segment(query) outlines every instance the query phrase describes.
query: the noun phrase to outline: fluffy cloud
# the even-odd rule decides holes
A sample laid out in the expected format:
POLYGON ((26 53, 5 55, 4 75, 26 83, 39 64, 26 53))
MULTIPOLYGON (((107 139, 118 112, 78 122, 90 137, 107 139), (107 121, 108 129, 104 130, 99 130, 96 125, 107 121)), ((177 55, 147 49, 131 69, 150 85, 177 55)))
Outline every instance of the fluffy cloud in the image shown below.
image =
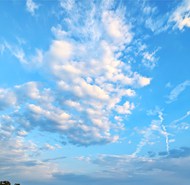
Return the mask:
POLYGON ((178 28, 179 30, 183 30, 185 26, 186 27, 190 27, 190 4, 189 0, 183 0, 180 4, 172 14, 170 17, 169 22, 174 22, 174 28, 178 28))
MULTIPOLYGON (((119 141, 119 136, 117 132, 118 128, 123 129, 122 123, 123 119, 119 121, 113 119, 118 113, 121 116, 130 115, 135 107, 132 97, 136 98, 137 90, 150 84, 151 78, 143 75, 133 69, 131 65, 123 59, 123 55, 126 49, 132 42, 134 38, 132 23, 126 19, 125 11, 121 7, 111 10, 114 2, 109 2, 89 3, 89 8, 82 8, 80 2, 68 1, 69 2, 61 1, 62 13, 63 22, 56 25, 52 26, 51 30, 55 37, 50 44, 47 50, 36 49, 36 56, 29 57, 25 54, 23 49, 19 49, 6 43, 6 48, 23 64, 33 69, 42 71, 48 82, 46 85, 39 82, 29 82, 22 84, 16 85, 11 89, 3 89, 0 93, 0 106, 4 110, 10 106, 14 107, 15 110, 6 112, 7 115, 14 117, 14 124, 19 123, 19 128, 18 135, 22 136, 26 135, 22 130, 26 131, 27 133, 31 130, 38 128, 42 131, 47 131, 52 133, 56 133, 67 141, 77 145, 81 145, 104 144, 119 141), (9 96, 10 103, 4 100, 5 94, 9 96), (98 5, 102 6, 97 13, 98 5), (77 16, 73 17, 74 13, 77 16)), ((38 7, 33 1, 26 1, 32 15, 38 7)))
POLYGON ((116 111, 120 114, 131 114, 131 109, 132 111, 135 107, 134 108, 134 104, 130 104, 128 101, 126 102, 121 106, 119 104, 116 108, 116 111))
MULTIPOLYGON (((94 9, 87 12, 92 16, 83 23, 86 29, 77 27, 77 33, 75 31, 74 22, 71 26, 70 22, 77 20, 70 20, 68 24, 69 32, 62 30, 60 25, 56 28, 52 28, 54 34, 57 34, 57 38, 60 38, 60 32, 61 34, 61 40, 53 41, 49 49, 44 56, 44 64, 48 68, 49 72, 56 81, 59 93, 66 95, 62 99, 62 105, 70 106, 67 110, 71 117, 72 122, 68 137, 71 142, 77 140, 84 144, 89 143, 106 142, 115 141, 118 136, 114 136, 111 140, 110 130, 112 129, 112 123, 109 118, 115 110, 120 114, 130 114, 134 108, 134 104, 128 102, 122 108, 121 104, 122 98, 134 96, 135 92, 132 88, 139 88, 150 84, 151 78, 146 77, 141 75, 137 72, 132 71, 129 65, 120 60, 116 53, 124 51, 123 50, 120 45, 128 45, 132 40, 132 33, 129 26, 124 21, 124 15, 118 10, 119 14, 114 11, 110 13, 103 9, 99 16, 99 19, 95 18, 94 9), (76 40, 74 38, 81 34, 84 38, 84 29, 86 32, 87 38, 85 38, 87 42, 81 44, 81 38, 76 40), (107 20, 106 15, 110 20, 114 19, 113 23, 117 26, 112 34, 108 31, 113 21, 107 20), (94 37, 94 32, 99 33, 99 37, 94 37), (96 27, 97 22, 104 27, 96 27), (95 55, 93 50, 97 50, 98 55, 95 55), (104 29, 107 29, 107 35, 104 33, 104 29), (88 136, 94 137, 94 142, 88 136), (80 140, 77 132, 81 133, 80 140), (81 115, 86 116, 81 120, 81 115), (76 128, 72 130, 72 124, 76 128), (90 23, 92 27, 88 27, 90 23), (76 35, 72 35, 74 31, 76 35), (84 136, 85 140, 81 140, 84 136), (87 142, 86 136, 89 141, 87 142), (58 45, 54 43, 59 43, 58 45)), ((62 5, 65 11, 69 11, 66 5, 62 5)), ((71 6, 75 6, 73 2, 71 6)))
POLYGON ((121 17, 114 12, 110 11, 105 11, 102 16, 102 20, 106 30, 109 36, 113 38, 114 42, 117 42, 125 44, 130 43, 132 41, 133 35, 131 31, 130 30, 130 26, 124 23, 124 20, 122 20, 122 17, 121 17))
POLYGON ((59 60, 59 59, 62 60, 67 59, 71 56, 72 52, 72 45, 68 42, 60 40, 57 40, 53 41, 53 42, 50 49, 50 56, 53 55, 52 57, 58 58, 56 59, 59 60))

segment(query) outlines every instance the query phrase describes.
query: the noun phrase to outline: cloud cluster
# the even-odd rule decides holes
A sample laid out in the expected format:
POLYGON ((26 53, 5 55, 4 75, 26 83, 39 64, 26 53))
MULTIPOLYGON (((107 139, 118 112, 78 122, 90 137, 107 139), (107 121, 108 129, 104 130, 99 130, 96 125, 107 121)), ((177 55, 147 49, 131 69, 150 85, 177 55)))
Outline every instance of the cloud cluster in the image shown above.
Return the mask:
MULTIPOLYGON (((13 88, 1 89, 0 94, 0 108, 5 111, 8 111, 15 123, 23 130, 27 131, 37 128, 43 131, 48 131, 52 133, 58 133, 61 137, 74 144, 81 145, 104 144, 118 141, 119 137, 114 128, 123 128, 122 119, 117 119, 116 116, 126 116, 130 115, 135 107, 132 97, 136 97, 136 89, 144 87, 150 84, 151 78, 143 75, 133 69, 131 65, 125 61, 123 57, 125 50, 132 42, 134 37, 131 22, 126 20, 125 9, 120 7, 114 8, 115 4, 112 2, 87 3, 89 8, 84 8, 80 2, 68 1, 69 2, 61 1, 62 12, 62 21, 59 25, 52 26, 51 30, 55 37, 47 50, 37 50, 36 56, 31 57, 27 57, 22 50, 15 49, 6 43, 6 48, 23 64, 35 70, 43 71, 48 80, 51 78, 47 85, 39 82, 28 82, 24 84, 17 85, 13 88), (5 100, 5 96, 10 97, 5 100)), ((32 12, 37 8, 30 0, 28 4, 33 6, 32 12)))
POLYGON ((17 180, 22 179, 22 181, 26 180, 30 181, 32 180, 33 181, 41 179, 50 179, 51 177, 51 173, 53 173, 57 171, 57 165, 48 161, 44 162, 34 157, 35 155, 39 153, 39 148, 36 144, 31 141, 27 141, 23 139, 24 138, 18 136, 14 137, 10 129, 5 131, 7 132, 5 137, 4 138, 5 132, 3 134, 2 131, 9 128, 8 127, 2 127, 1 125, 0 147, 1 145, 0 162, 0 176, 7 179, 13 179, 17 180), (8 137, 7 134, 10 131, 11 133, 8 137), (32 176, 31 178, 31 174, 33 174, 32 176), (51 166, 51 168, 48 167, 51 166))
POLYGON ((153 183, 157 185, 161 183, 166 183, 169 185, 176 185, 182 181, 184 185, 188 185, 189 179, 188 171, 190 170, 188 164, 190 161, 190 149, 187 147, 182 147, 178 149, 171 149, 168 155, 166 152, 159 152, 157 156, 151 157, 139 157, 131 155, 117 155, 101 154, 97 156, 84 157, 80 157, 79 161, 92 166, 96 166, 97 171, 92 173, 87 173, 71 172, 59 169, 53 162, 55 160, 63 159, 63 157, 59 157, 42 161, 33 159, 32 161, 26 154, 28 150, 36 152, 37 146, 31 142, 24 142, 19 137, 13 142, 11 139, 7 142, 1 143, 4 149, 1 153, 0 168, 0 175, 7 178, 16 179, 22 178, 22 182, 31 184, 35 182, 39 182, 45 184, 49 184, 53 183, 59 184, 66 183, 71 185, 78 184, 97 184, 105 185, 109 183, 116 184, 128 184, 139 185, 142 181, 148 185, 153 183), (34 175, 31 177, 31 173, 34 175), (161 175, 164 178, 160 178, 161 175))

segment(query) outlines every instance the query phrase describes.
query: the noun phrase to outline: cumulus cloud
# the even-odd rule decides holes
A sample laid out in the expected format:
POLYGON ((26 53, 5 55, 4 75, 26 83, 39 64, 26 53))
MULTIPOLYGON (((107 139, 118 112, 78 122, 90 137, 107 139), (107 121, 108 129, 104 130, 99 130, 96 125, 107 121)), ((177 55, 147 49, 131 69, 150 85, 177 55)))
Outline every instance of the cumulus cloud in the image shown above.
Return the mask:
POLYGON ((70 58, 70 57, 72 53, 72 44, 71 44, 68 42, 60 40, 54 40, 51 46, 50 51, 50 56, 53 55, 52 57, 55 58, 62 60, 70 58))
MULTIPOLYGON (((59 15, 63 17, 63 23, 52 26, 51 30, 55 38, 51 42, 49 46, 46 50, 36 49, 36 54, 33 56, 26 56, 23 49, 6 44, 6 48, 23 64, 34 70, 41 70, 49 83, 45 84, 32 81, 16 85, 9 89, 2 89, 0 100, 0 106, 4 110, 11 106, 15 106, 13 111, 9 110, 6 114, 14 117, 15 123, 19 123, 19 129, 18 134, 23 137, 32 130, 38 128, 42 131, 47 131, 53 133, 57 133, 64 141, 79 145, 83 145, 104 144, 119 141, 119 136, 117 132, 119 128, 123 129, 122 123, 124 119, 117 121, 112 119, 116 114, 125 115, 130 115, 135 107, 132 97, 135 98, 139 88, 145 87, 151 83, 151 78, 142 74, 138 71, 134 70, 130 64, 123 60, 122 56, 126 49, 133 41, 134 35, 132 23, 126 19, 126 15, 124 9, 120 7, 112 10, 113 2, 89 2, 89 8, 81 8, 80 2, 70 1, 60 1, 62 11, 59 15), (4 98, 5 94, 16 99, 10 102, 5 102, 4 98)), ((28 1, 28 8, 33 15, 38 6, 32 1, 28 1)))
MULTIPOLYGON (((60 38, 60 32, 61 34, 61 41, 53 41, 44 58, 44 63, 53 77, 56 81, 59 93, 65 94, 68 97, 62 99, 63 105, 69 106, 69 109, 67 109, 70 113, 74 129, 70 129, 69 139, 75 143, 75 139, 79 139, 77 135, 74 136, 73 133, 78 134, 75 130, 77 127, 79 132, 84 133, 80 137, 80 143, 84 142, 85 145, 90 142, 89 134, 87 132, 91 133, 91 137, 94 137, 94 143, 100 142, 104 143, 117 140, 118 136, 114 136, 111 140, 110 129, 112 129, 112 124, 109 117, 115 110, 121 114, 130 114, 135 107, 132 102, 129 107, 127 102, 123 108, 120 104, 123 97, 130 97, 135 95, 133 88, 140 88, 150 84, 151 78, 143 76, 137 72, 132 71, 129 65, 126 64, 117 57, 116 53, 122 51, 121 45, 129 45, 132 39, 132 33, 129 26, 124 21, 124 15, 119 10, 110 12, 109 13, 104 9, 100 12, 99 19, 95 18, 94 9, 98 7, 93 6, 92 10, 85 12, 91 15, 90 18, 80 24, 84 24, 85 28, 86 29, 73 26, 77 23, 70 24, 80 17, 77 13, 76 19, 70 19, 68 24, 69 30, 66 35, 66 31, 62 30, 60 25, 56 28, 52 28, 54 34, 58 34, 56 38, 60 38), (106 19, 105 16, 114 20, 117 27, 113 31, 113 33, 110 33, 108 28, 112 22, 106 19), (78 41, 73 39, 73 37, 81 36, 84 37, 85 33, 87 38, 82 38, 78 41), (81 39, 85 39, 86 42, 81 44, 81 39), (96 47, 97 55, 95 55, 93 51, 96 47), (85 119, 81 119, 81 114, 85 115, 85 119), (103 27, 97 27, 97 23, 101 24, 103 27), (94 37, 95 32, 101 35, 94 37), (104 29, 108 29, 106 35, 104 29), (86 123, 86 122, 92 126, 90 128, 86 123), (81 120, 78 124, 76 120, 81 120), (119 82, 120 86, 116 86, 119 82), (81 139, 85 136, 85 140, 81 139), (71 35, 75 32, 76 35, 71 35), (88 142, 87 142, 86 137, 88 138, 88 142)), ((65 11, 69 11, 66 5, 62 5, 65 11)), ((76 4, 72 2, 72 6, 76 6, 76 4)))
POLYGON ((120 106, 119 104, 116 108, 116 111, 120 114, 131 114, 131 110, 133 110, 135 108, 133 102, 131 105, 130 102, 126 101, 128 102, 126 102, 122 105, 120 106))

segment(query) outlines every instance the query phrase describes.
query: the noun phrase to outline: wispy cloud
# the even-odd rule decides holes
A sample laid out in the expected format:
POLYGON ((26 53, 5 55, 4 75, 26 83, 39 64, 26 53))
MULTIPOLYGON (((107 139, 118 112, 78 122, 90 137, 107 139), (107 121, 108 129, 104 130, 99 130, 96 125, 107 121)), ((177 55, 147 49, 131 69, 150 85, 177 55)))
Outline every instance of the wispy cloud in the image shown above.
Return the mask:
POLYGON ((190 27, 190 13, 189 15, 190 7, 190 1, 188 0, 182 0, 184 1, 180 1, 180 5, 176 8, 170 17, 169 21, 170 23, 174 23, 174 28, 179 28, 177 29, 182 30, 186 27, 190 27))
POLYGON ((135 152, 133 152, 132 156, 137 156, 145 146, 150 144, 152 139, 153 134, 156 132, 162 136, 166 137, 165 138, 166 150, 169 155, 170 146, 169 148, 169 135, 170 135, 167 131, 166 127, 163 122, 164 121, 163 114, 158 108, 158 111, 154 112, 154 114, 156 113, 158 116, 159 120, 153 120, 148 128, 141 131, 143 135, 143 136, 136 149, 135 152))
POLYGON ((32 0, 26 0, 26 7, 27 11, 33 15, 35 14, 35 12, 39 7, 39 5, 32 0))
POLYGON ((186 130, 188 130, 190 127, 190 125, 188 121, 186 121, 190 115, 190 111, 187 111, 184 115, 177 119, 174 120, 174 122, 173 120, 169 126, 171 128, 175 130, 175 132, 180 132, 186 130))
POLYGON ((62 160, 66 158, 67 157, 61 156, 63 157, 57 157, 45 159, 44 158, 43 162, 48 162, 53 161, 62 160))
POLYGON ((181 122, 185 119, 190 116, 190 111, 188 111, 185 115, 173 121, 172 123, 176 124, 177 123, 181 122))
POLYGON ((4 42, 3 47, 4 45, 4 50, 8 50, 11 54, 12 55, 21 63, 23 64, 27 64, 27 60, 24 52, 23 49, 15 45, 12 45, 6 42, 4 42))
POLYGON ((155 51, 151 53, 147 52, 146 51, 142 53, 143 58, 142 63, 147 67, 151 69, 153 69, 155 67, 158 60, 159 59, 155 56, 158 50, 159 49, 155 50, 155 51))
POLYGON ((167 103, 171 103, 177 100, 178 96, 189 86, 190 86, 190 81, 187 80, 182 83, 178 85, 172 90, 168 96, 168 100, 167 103))

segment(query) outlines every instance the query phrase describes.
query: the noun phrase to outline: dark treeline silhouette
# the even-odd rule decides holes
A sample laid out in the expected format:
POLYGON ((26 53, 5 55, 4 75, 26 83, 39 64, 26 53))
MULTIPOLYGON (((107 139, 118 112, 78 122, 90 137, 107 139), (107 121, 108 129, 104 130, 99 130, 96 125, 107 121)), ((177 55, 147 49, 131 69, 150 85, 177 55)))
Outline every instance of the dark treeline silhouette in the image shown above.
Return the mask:
MULTIPOLYGON (((8 181, 0 181, 0 185, 10 185, 12 184, 8 181)), ((19 183, 15 183, 14 185, 21 185, 19 183)))

